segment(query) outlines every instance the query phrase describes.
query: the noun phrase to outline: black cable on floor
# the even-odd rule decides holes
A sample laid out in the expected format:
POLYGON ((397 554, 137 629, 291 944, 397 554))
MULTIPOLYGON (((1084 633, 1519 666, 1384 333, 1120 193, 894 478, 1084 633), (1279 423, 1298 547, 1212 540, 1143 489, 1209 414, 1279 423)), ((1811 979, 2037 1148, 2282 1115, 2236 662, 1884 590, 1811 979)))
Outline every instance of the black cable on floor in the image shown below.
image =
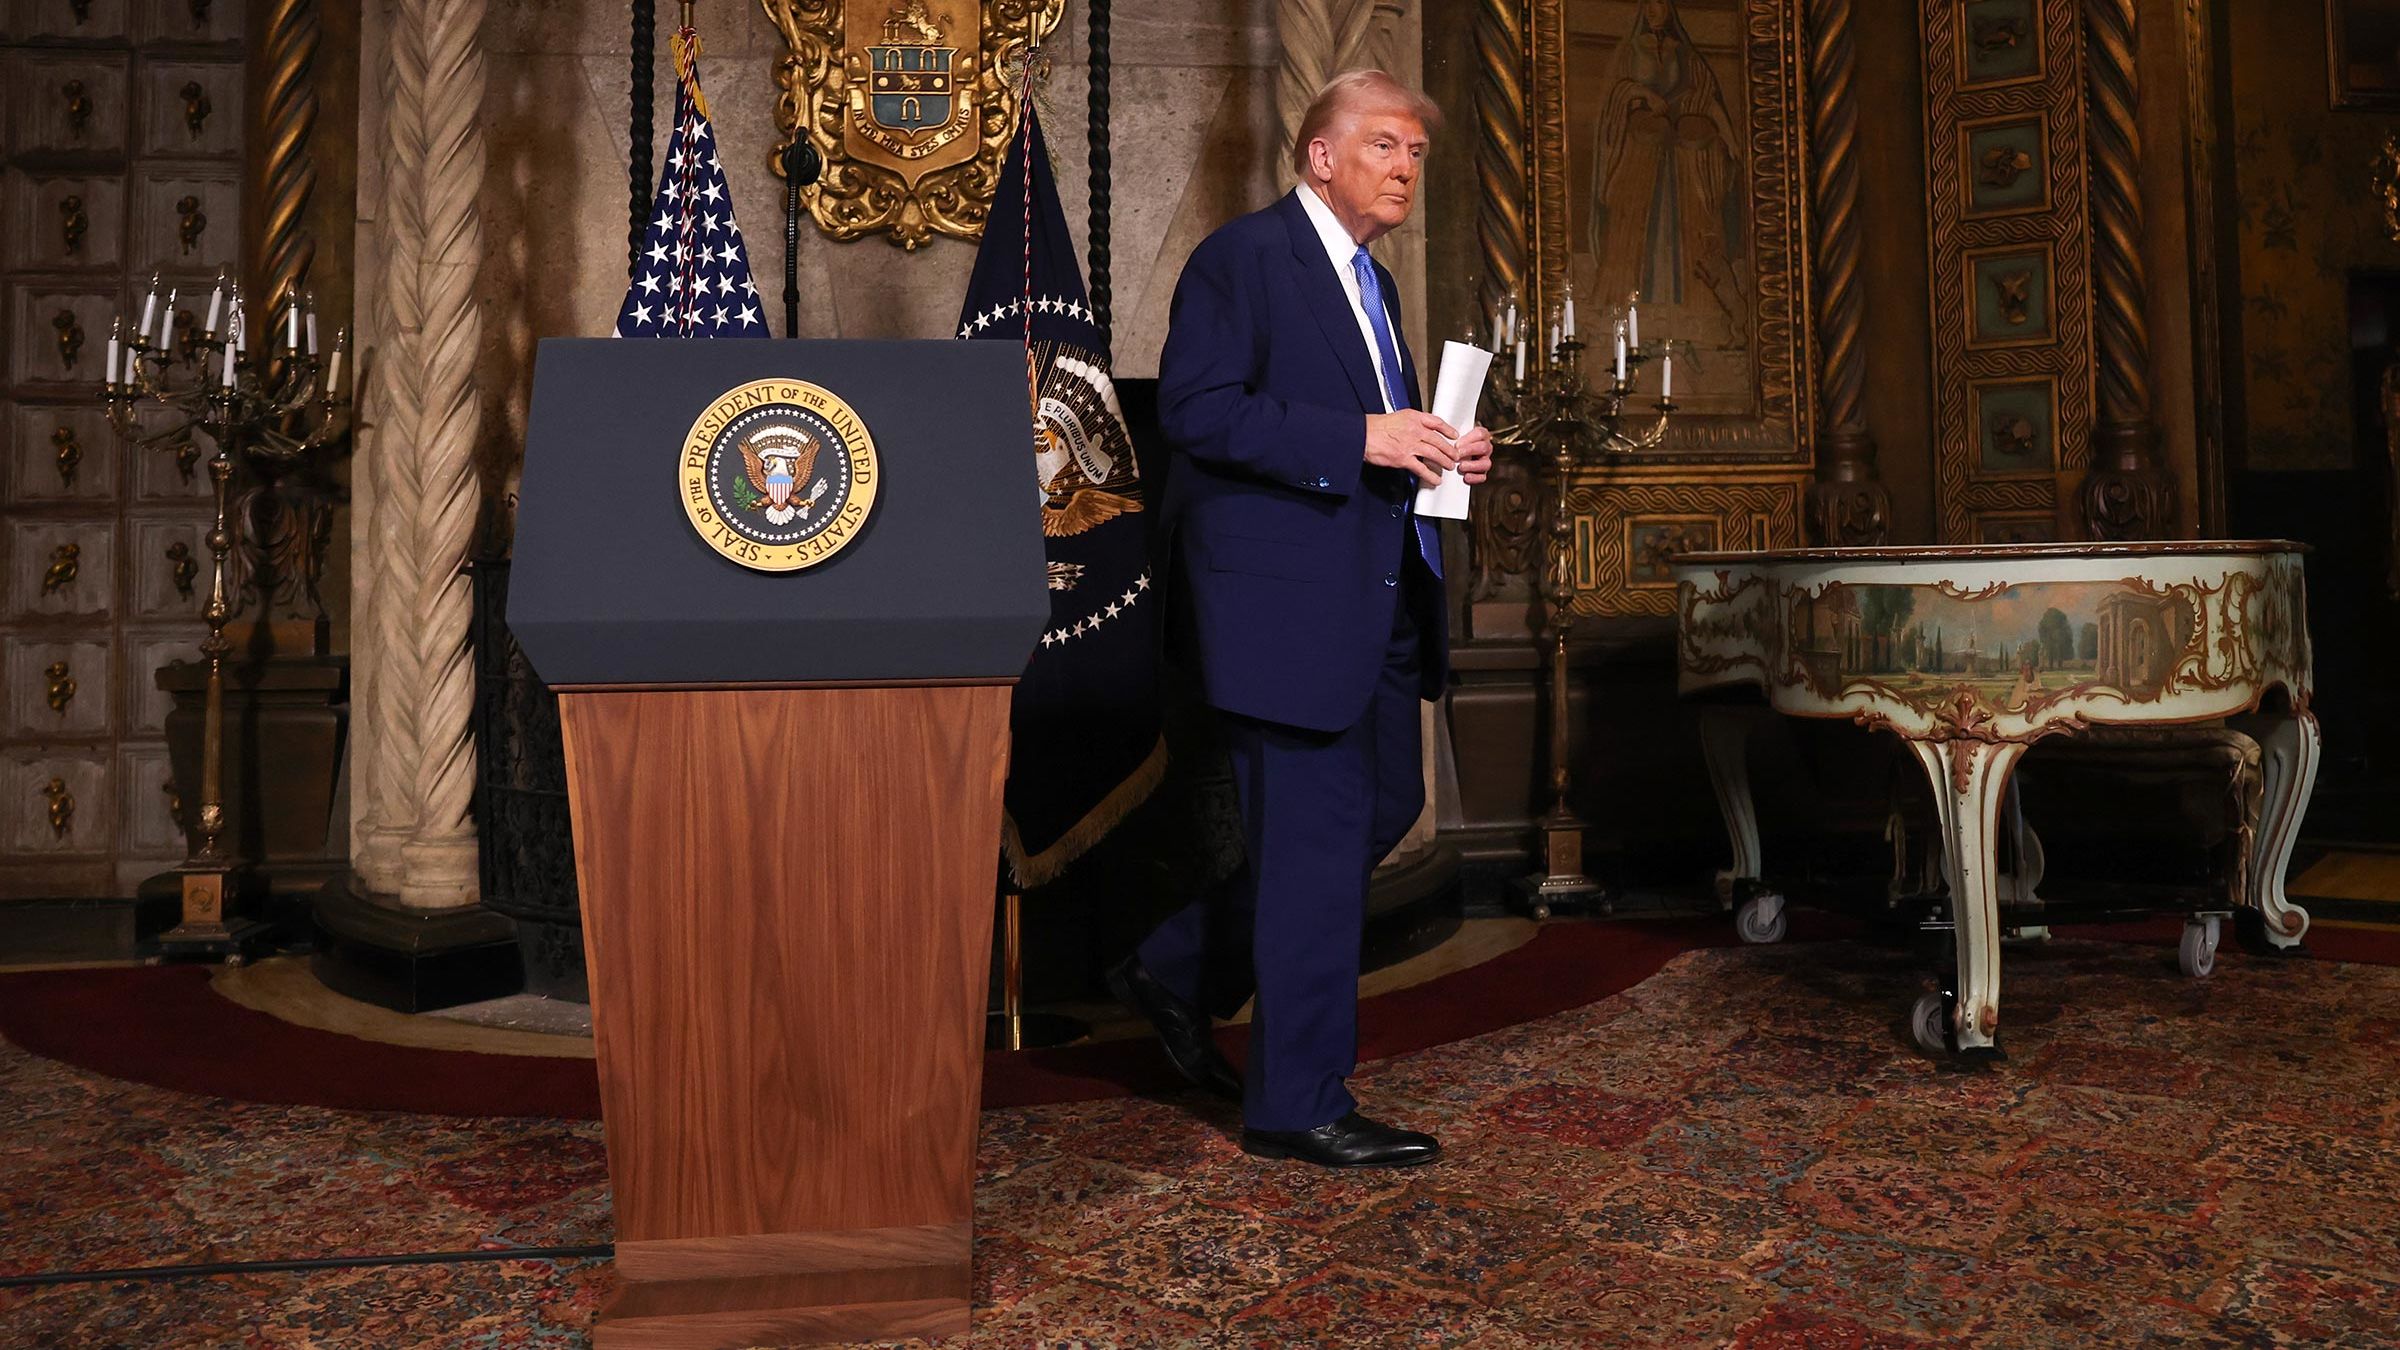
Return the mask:
POLYGON ((363 1267, 529 1260, 605 1259, 613 1256, 613 1243, 578 1246, 503 1248, 440 1252, 177 1264, 90 1271, 57 1271, 0 1277, 0 1289, 76 1284, 195 1279, 226 1275, 311 1271, 363 1267))

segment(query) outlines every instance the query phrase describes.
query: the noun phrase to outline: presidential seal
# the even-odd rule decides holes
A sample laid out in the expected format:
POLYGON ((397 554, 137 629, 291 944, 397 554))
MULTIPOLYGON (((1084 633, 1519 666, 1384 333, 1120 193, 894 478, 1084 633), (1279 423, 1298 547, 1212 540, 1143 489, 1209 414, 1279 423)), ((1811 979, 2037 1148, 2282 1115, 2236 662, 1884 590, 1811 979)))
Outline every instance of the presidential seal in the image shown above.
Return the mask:
POLYGON ((794 571, 827 560, 860 535, 870 516, 881 477, 871 435, 849 404, 819 385, 792 379, 766 379, 739 386, 714 400, 687 435, 678 464, 682 504, 695 530, 712 549, 740 565, 762 571, 794 571))

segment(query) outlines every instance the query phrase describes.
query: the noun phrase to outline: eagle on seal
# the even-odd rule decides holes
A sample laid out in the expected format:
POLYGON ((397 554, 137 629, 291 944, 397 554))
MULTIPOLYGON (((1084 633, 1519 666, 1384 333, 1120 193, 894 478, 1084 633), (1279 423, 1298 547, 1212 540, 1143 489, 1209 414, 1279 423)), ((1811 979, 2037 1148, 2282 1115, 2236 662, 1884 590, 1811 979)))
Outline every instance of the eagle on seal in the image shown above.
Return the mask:
POLYGON ((772 524, 783 525, 806 513, 825 489, 821 482, 806 498, 795 497, 799 483, 808 480, 821 447, 819 439, 799 427, 778 424, 765 427, 740 444, 749 483, 767 502, 763 513, 772 524))

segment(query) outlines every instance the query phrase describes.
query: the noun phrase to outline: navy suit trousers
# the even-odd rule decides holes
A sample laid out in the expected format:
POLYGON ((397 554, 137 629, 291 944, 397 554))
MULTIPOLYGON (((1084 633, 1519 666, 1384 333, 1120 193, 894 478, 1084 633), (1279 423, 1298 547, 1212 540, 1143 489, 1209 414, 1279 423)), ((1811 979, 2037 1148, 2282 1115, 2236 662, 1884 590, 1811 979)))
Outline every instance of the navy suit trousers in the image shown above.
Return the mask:
POLYGON ((1355 1067, 1357 996, 1366 891, 1372 869, 1410 830, 1424 805, 1421 758, 1421 640, 1407 604, 1395 603, 1391 637, 1374 691, 1360 720, 1337 732, 1321 732, 1219 712, 1239 797, 1248 857, 1244 868, 1217 893, 1171 916, 1140 945, 1139 960, 1154 977, 1193 1006, 1231 1008, 1243 991, 1211 986, 1212 974, 1248 965, 1256 994, 1245 1074, 1244 1122, 1253 1129, 1306 1130, 1338 1119, 1356 1106, 1343 1081, 1355 1067), (1226 944, 1247 943, 1247 962, 1225 950, 1226 944))

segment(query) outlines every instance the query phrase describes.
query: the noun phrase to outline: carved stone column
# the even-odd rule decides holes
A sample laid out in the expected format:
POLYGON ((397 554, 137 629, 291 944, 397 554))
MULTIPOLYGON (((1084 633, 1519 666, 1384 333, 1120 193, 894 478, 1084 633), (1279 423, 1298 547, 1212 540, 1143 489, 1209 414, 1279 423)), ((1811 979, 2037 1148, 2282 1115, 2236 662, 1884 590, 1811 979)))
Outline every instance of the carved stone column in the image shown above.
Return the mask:
POLYGON ((2158 457, 2150 404, 2140 185, 2139 93, 2135 41, 2135 0, 2091 0, 2088 12, 2095 340, 2094 353, 2098 413, 2091 467, 2078 494, 2085 530, 2092 538, 2116 540, 2169 537, 2177 533, 2176 486, 2170 470, 2158 457))
POLYGON ((1815 171, 1812 187, 1817 214, 1816 258, 1823 423, 1818 481, 1811 488, 1808 516, 1813 543, 1846 546, 1882 544, 1887 539, 1890 495, 1878 477, 1875 445, 1864 418, 1865 357, 1863 347, 1864 290, 1860 270, 1855 53, 1851 32, 1851 0, 1814 0, 1809 8, 1809 80, 1813 95, 1810 124, 1815 171))
POLYGON ((362 875, 377 890, 395 890, 404 905, 425 910, 470 905, 477 899, 476 836, 468 817, 475 765, 469 731, 474 683, 466 643, 472 603, 463 567, 478 517, 479 493, 472 460, 482 409, 473 369, 482 331, 475 289, 483 246, 475 204, 485 171, 481 113, 485 81, 478 35, 484 0, 394 0, 387 37, 383 215, 385 331, 375 460, 377 573, 373 606, 377 731, 362 875))
MULTIPOLYGON (((1278 106, 1283 137, 1274 150, 1280 164, 1308 104, 1326 80, 1346 70, 1364 67, 1380 68, 1408 86, 1417 86, 1421 73, 1421 10, 1414 0, 1279 0, 1277 16, 1283 54, 1278 83, 1278 106)), ((1399 280, 1403 329, 1413 350, 1421 355, 1438 344, 1426 332, 1424 281, 1426 264, 1425 191, 1421 186, 1418 207, 1407 222, 1375 245, 1374 252, 1399 280)))

